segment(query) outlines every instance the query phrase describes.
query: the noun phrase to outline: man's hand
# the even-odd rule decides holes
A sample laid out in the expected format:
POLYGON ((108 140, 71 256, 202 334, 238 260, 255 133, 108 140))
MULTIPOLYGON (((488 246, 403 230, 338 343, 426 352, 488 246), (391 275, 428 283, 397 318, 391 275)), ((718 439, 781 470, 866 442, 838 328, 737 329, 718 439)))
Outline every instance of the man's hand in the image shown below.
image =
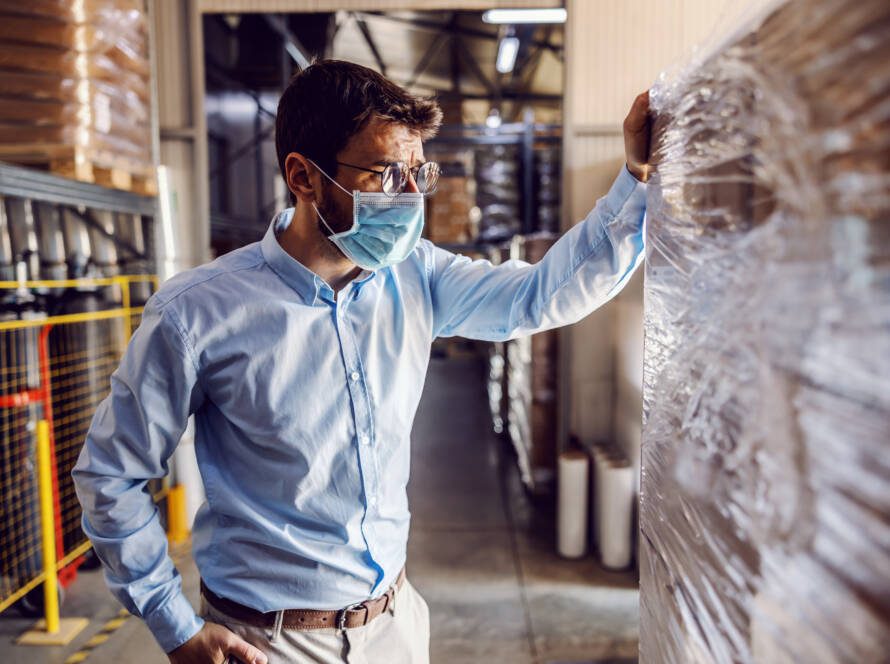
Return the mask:
POLYGON ((171 664, 227 664, 229 656, 245 664, 267 664, 267 657, 259 650, 242 639, 237 635, 220 624, 210 622, 206 622, 201 630, 185 643, 172 651, 168 655, 171 664))
POLYGON ((648 90, 636 97, 630 110, 624 121, 623 126, 627 168, 634 177, 643 182, 647 182, 650 172, 649 157, 651 130, 651 120, 649 110, 649 94, 648 90))

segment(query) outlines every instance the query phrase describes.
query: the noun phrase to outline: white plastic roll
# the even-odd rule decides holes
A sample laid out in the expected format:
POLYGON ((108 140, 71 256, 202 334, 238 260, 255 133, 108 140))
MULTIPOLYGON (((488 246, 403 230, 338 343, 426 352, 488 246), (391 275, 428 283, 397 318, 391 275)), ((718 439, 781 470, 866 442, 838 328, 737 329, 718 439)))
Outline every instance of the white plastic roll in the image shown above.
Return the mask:
POLYGON ((568 558, 577 558, 585 555, 587 539, 589 462, 588 455, 580 451, 570 451, 560 454, 558 462, 557 547, 559 555, 568 558))
POLYGON ((600 532, 599 515, 604 498, 603 490, 604 482, 602 476, 609 464, 622 459, 621 453, 608 443, 600 442, 594 444, 592 448, 593 466, 591 473, 591 482, 592 488, 591 495, 590 526, 591 536, 595 549, 599 551, 599 536, 600 532))
POLYGON ((632 532, 634 489, 633 467, 625 460, 615 455, 603 454, 596 457, 596 522, 598 530, 597 537, 601 561, 604 567, 612 569, 625 569, 631 564, 632 554, 632 532))

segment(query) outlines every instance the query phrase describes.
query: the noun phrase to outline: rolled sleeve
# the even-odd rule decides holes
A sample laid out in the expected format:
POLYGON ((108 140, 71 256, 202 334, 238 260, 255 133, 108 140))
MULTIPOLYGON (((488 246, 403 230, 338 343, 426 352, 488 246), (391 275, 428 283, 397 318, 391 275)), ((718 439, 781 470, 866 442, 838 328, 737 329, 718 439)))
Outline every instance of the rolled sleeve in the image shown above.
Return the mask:
POLYGON ((72 475, 83 512, 83 527, 103 565, 108 587, 130 612, 144 619, 162 648, 168 652, 193 636, 203 623, 181 590, 181 578, 168 554, 166 535, 161 524, 157 507, 146 486, 149 480, 166 476, 169 461, 185 428, 189 415, 199 407, 203 398, 197 382, 197 361, 177 317, 153 300, 147 304, 141 321, 116 372, 111 377, 111 392, 98 407, 72 475))
POLYGON ((509 261, 496 266, 485 260, 474 261, 427 244, 429 255, 428 264, 435 336, 459 336, 496 341, 523 336, 576 322, 619 293, 643 258, 643 229, 647 187, 632 176, 624 166, 606 196, 600 199, 585 219, 570 230, 551 247, 541 261, 533 265, 520 261, 509 261))

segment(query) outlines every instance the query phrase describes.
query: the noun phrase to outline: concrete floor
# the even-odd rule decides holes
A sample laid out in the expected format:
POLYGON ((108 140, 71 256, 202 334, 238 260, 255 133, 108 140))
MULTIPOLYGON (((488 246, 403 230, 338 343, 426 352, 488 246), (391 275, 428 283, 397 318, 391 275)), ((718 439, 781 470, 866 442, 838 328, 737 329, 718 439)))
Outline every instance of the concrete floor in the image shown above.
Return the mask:
MULTIPOLYGON (((409 491, 413 517, 408 560, 409 576, 431 608, 431 663, 532 664, 590 662, 636 662, 638 625, 638 592, 633 574, 605 572, 590 558, 568 562, 554 555, 552 503, 527 499, 505 445, 491 431, 484 388, 484 364, 474 358, 434 359, 415 426, 412 475, 409 491)), ((90 617, 90 626, 68 647, 19 647, 14 639, 34 621, 15 616, 13 610, 0 615, 0 661, 11 664, 62 664, 119 613, 120 607, 105 588, 100 572, 82 572, 67 592, 62 615, 90 617)), ((91 663, 163 664, 167 660, 141 621, 131 617, 84 660, 91 663)), ((186 548, 175 553, 188 597, 197 604, 198 575, 186 548)))

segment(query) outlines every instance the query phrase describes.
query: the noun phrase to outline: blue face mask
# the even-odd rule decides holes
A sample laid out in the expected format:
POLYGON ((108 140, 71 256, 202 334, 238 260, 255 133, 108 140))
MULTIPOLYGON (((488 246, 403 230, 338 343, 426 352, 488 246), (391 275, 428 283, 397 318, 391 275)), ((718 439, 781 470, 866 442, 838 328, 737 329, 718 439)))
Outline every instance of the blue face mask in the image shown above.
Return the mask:
MULTIPOLYGON (((351 195, 353 199, 353 225, 349 230, 335 234, 313 202, 313 207, 324 225, 331 234, 329 238, 352 262, 363 269, 376 270, 402 262, 413 252, 421 236, 424 223, 424 196, 420 193, 401 193, 395 196, 383 193, 354 191, 351 195)), ((349 195, 345 189, 319 168, 321 172, 339 188, 349 195)))

